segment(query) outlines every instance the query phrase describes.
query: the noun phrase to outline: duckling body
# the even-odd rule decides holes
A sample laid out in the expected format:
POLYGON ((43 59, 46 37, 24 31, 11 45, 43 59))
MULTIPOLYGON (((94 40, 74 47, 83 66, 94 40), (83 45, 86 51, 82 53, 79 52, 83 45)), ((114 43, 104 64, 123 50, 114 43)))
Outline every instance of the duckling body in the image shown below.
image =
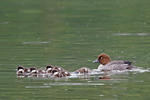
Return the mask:
POLYGON ((83 74, 88 73, 92 72, 90 71, 92 70, 86 67, 82 67, 75 71, 75 73, 83 74))
POLYGON ((17 77, 18 76, 24 76, 28 74, 29 73, 29 69, 25 68, 22 66, 18 66, 16 70, 17 77))

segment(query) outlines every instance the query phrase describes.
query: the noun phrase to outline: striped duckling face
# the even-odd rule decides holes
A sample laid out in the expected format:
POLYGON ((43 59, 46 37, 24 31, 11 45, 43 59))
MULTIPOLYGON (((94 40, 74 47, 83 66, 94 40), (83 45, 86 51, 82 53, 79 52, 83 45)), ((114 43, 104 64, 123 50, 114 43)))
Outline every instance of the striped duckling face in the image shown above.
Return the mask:
POLYGON ((30 75, 31 74, 38 74, 38 70, 34 67, 33 67, 29 68, 30 75))
POLYGON ((45 71, 47 74, 51 74, 53 69, 53 66, 49 65, 47 66, 46 67, 45 71))
POLYGON ((54 74, 56 72, 60 72, 64 71, 64 69, 60 67, 53 67, 50 69, 50 73, 54 74))
POLYGON ((17 74, 19 76, 20 76, 24 75, 25 71, 24 72, 24 67, 23 66, 19 66, 17 69, 16 75, 17 74))
MULTIPOLYGON (((34 70, 31 68, 24 68, 23 66, 19 66, 18 65, 16 74, 19 76, 25 76, 30 74, 31 73, 31 70, 34 70)), ((33 72, 35 71, 32 71, 32 73, 33 72)))

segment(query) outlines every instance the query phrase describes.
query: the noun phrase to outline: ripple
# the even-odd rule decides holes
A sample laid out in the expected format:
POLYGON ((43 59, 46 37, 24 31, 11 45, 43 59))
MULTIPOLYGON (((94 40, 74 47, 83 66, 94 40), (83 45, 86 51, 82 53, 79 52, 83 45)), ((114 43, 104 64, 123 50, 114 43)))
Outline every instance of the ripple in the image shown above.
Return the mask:
POLYGON ((41 10, 31 9, 29 10, 21 10, 22 13, 32 13, 30 14, 37 13, 42 13, 42 11, 41 10))
POLYGON ((113 70, 108 73, 110 75, 119 74, 131 72, 140 73, 150 72, 150 69, 144 69, 140 67, 135 67, 137 68, 133 68, 132 70, 113 70))
POLYGON ((65 86, 63 85, 68 86, 81 86, 85 85, 88 86, 86 85, 90 86, 94 86, 98 85, 96 86, 106 85, 102 83, 44 83, 44 85, 48 86, 46 85, 50 86, 48 85, 53 86, 65 86))
POLYGON ((38 41, 33 41, 31 42, 23 42, 23 44, 48 44, 50 42, 44 41, 40 41, 42 42, 38 41))
POLYGON ((131 70, 128 71, 135 72, 143 73, 146 72, 150 72, 150 69, 145 69, 138 67, 139 68, 135 68, 131 70))
POLYGON ((52 86, 25 86, 25 88, 50 88, 52 86))
POLYGON ((0 22, 0 24, 8 24, 8 22, 6 21, 4 22, 0 22))
POLYGON ((115 34, 112 35, 119 36, 150 36, 150 33, 117 33, 115 34))

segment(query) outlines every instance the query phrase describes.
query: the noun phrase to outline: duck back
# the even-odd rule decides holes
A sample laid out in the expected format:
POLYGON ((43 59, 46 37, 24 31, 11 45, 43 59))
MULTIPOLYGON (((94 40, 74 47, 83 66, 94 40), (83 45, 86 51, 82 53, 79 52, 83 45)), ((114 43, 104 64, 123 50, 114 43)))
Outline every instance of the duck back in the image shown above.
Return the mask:
POLYGON ((133 62, 127 61, 117 60, 119 61, 112 61, 107 64, 103 66, 102 70, 120 70, 131 69, 132 67, 131 63, 133 62))

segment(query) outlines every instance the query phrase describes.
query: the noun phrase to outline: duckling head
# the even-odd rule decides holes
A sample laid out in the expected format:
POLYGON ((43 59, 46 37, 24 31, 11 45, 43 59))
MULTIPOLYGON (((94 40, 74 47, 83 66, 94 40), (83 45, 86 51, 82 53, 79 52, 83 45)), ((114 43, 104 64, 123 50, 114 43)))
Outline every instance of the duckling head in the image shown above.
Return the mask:
POLYGON ((16 74, 19 75, 23 75, 24 73, 24 67, 23 66, 19 66, 18 65, 16 74))

